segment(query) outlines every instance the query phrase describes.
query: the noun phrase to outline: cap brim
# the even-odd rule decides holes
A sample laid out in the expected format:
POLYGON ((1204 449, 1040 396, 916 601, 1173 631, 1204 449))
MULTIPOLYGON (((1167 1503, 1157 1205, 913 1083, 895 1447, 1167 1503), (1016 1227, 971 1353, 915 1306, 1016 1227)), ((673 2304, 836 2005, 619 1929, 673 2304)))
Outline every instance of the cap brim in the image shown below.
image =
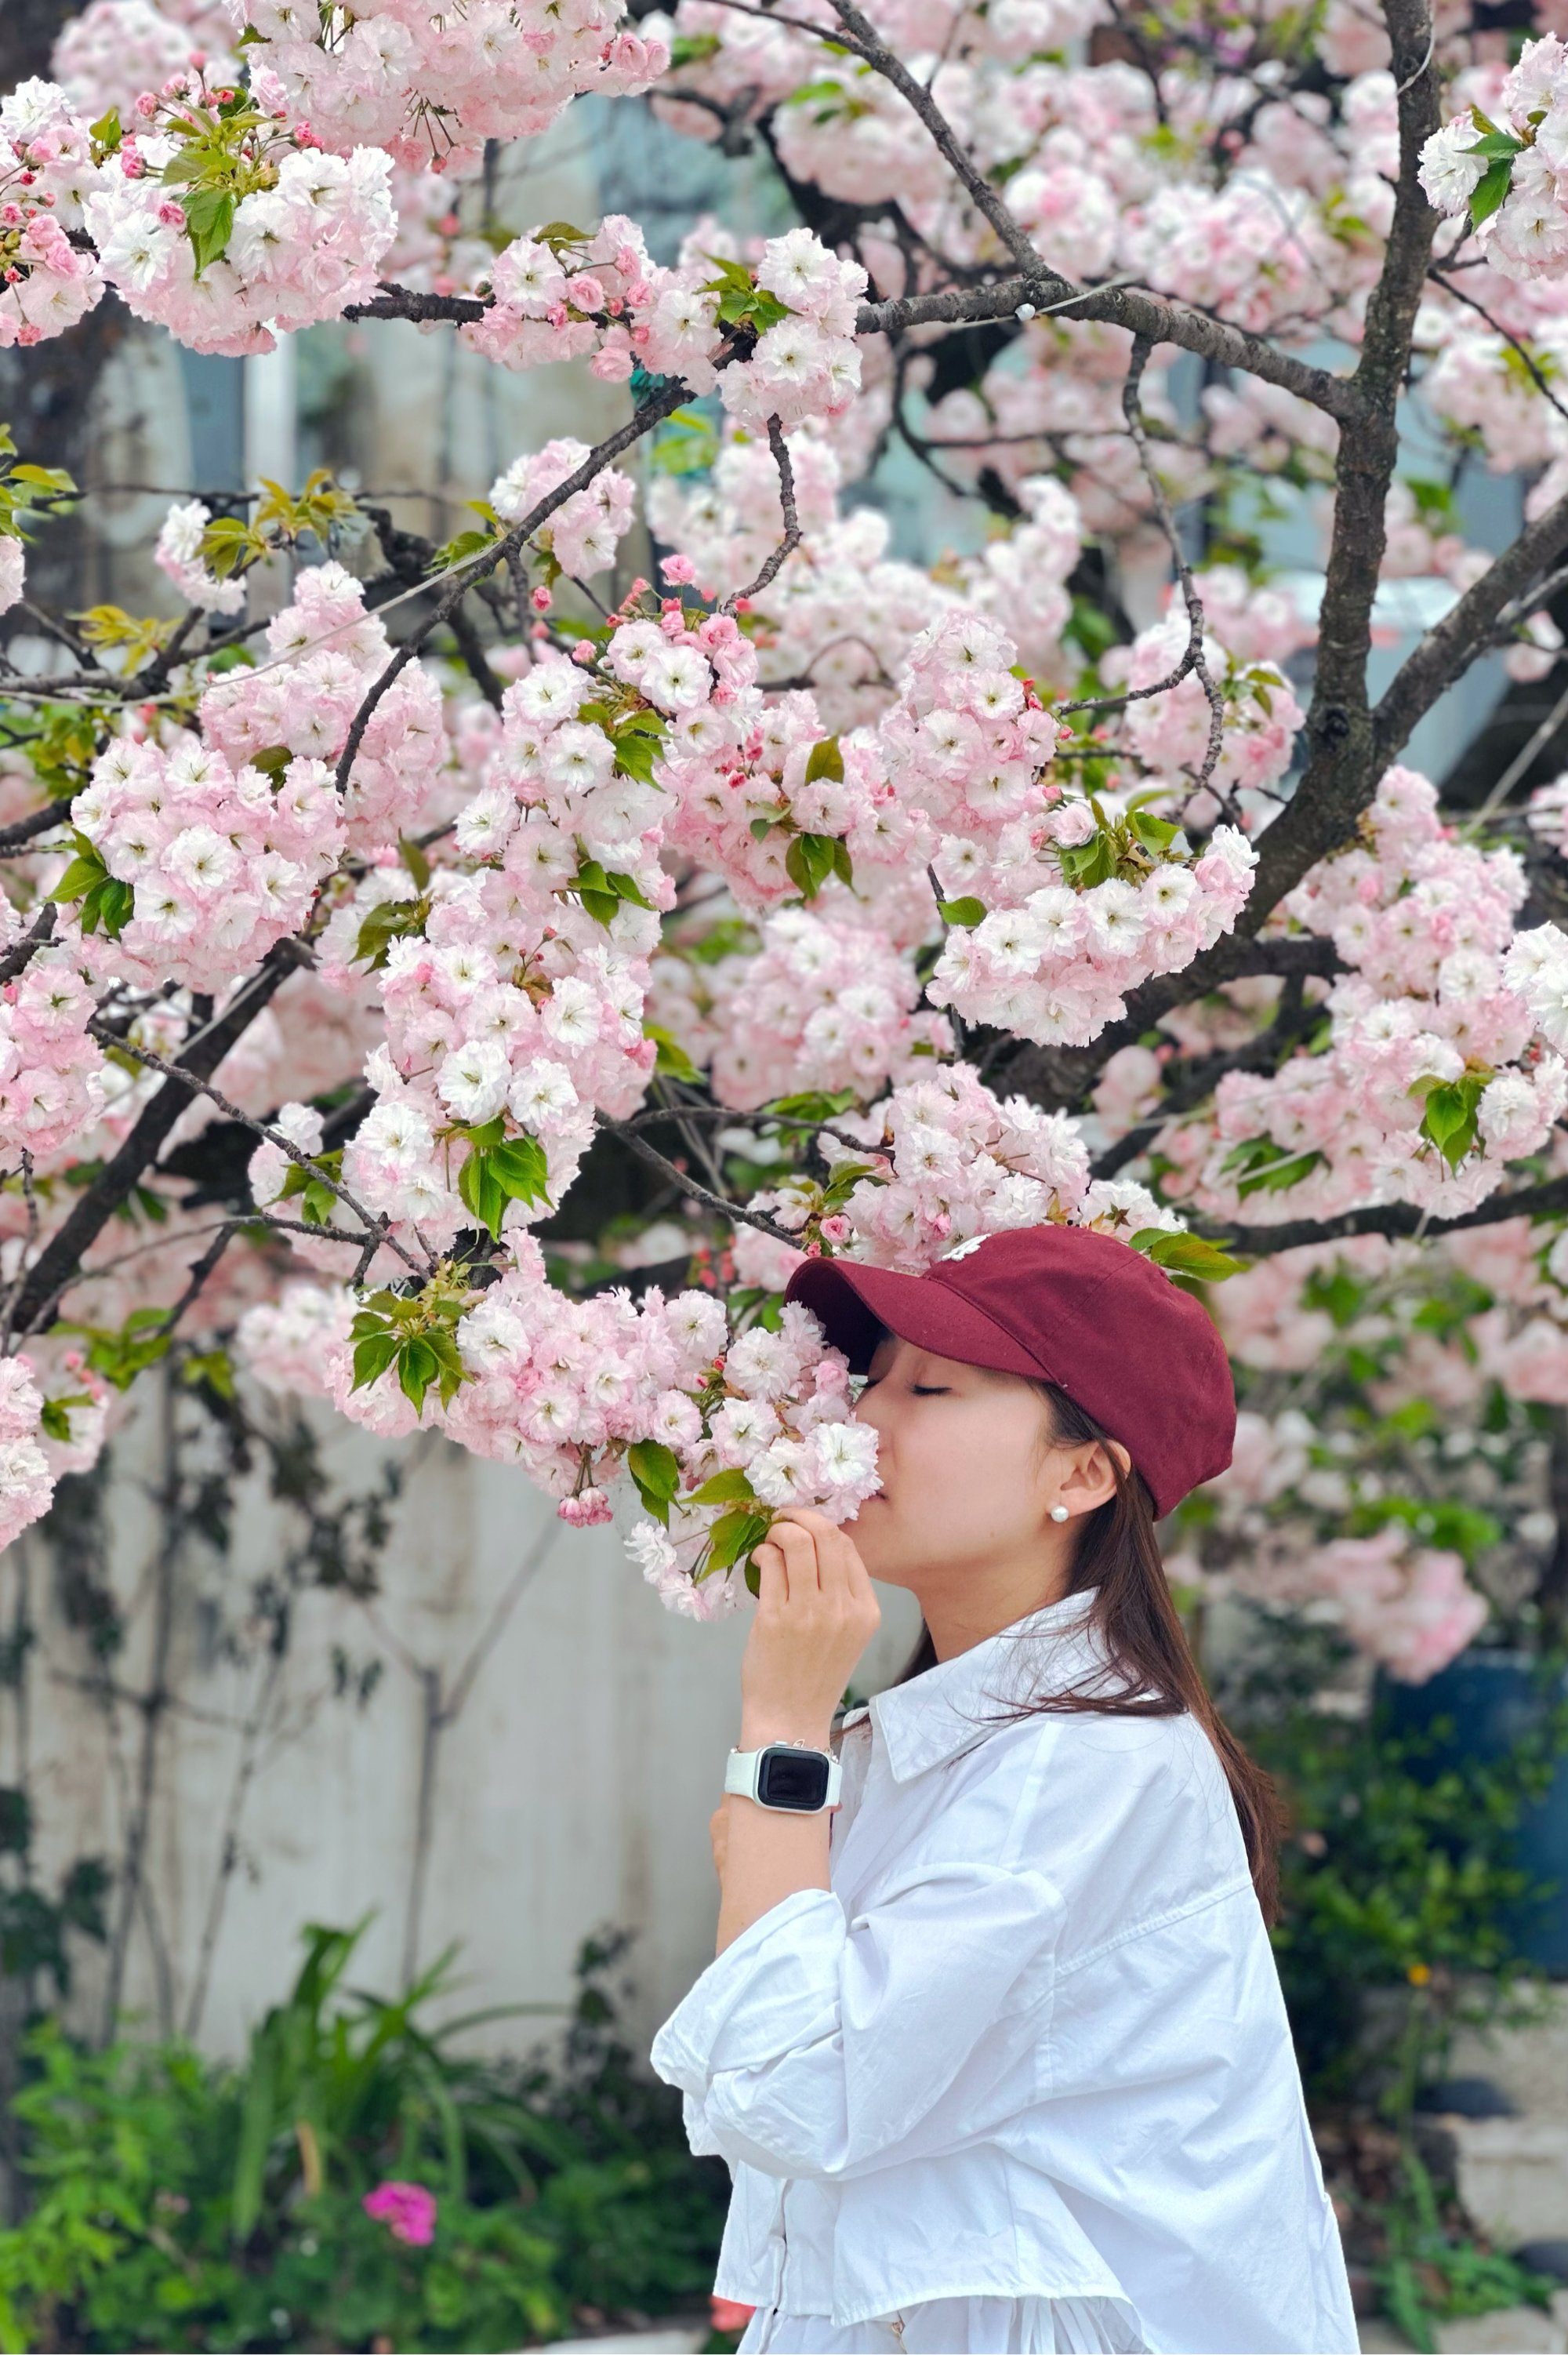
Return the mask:
POLYGON ((1039 1380, 1054 1379, 1050 1371, 995 1321, 935 1273, 921 1276, 839 1261, 818 1259, 796 1269, 788 1287, 786 1299, 802 1304, 819 1318, 832 1345, 843 1352, 853 1372, 865 1373, 878 1341, 889 1332, 935 1354, 961 1362, 1039 1380))

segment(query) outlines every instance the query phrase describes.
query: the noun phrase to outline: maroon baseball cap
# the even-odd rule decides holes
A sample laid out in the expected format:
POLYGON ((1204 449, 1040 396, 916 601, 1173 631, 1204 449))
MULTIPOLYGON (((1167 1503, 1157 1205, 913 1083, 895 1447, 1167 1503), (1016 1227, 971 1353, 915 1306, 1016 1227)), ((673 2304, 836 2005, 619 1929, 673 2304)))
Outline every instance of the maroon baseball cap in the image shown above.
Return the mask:
POLYGON ((856 1371, 863 1371, 884 1330, 948 1359, 1055 1384, 1127 1449, 1162 1518, 1190 1491, 1230 1465, 1235 1428, 1234 1396, 1227 1358, 1215 1328, 1200 1303, 1129 1245, 1092 1230, 1044 1224, 969 1241, 919 1276, 841 1260, 811 1260, 794 1272, 786 1297, 808 1306, 856 1371))

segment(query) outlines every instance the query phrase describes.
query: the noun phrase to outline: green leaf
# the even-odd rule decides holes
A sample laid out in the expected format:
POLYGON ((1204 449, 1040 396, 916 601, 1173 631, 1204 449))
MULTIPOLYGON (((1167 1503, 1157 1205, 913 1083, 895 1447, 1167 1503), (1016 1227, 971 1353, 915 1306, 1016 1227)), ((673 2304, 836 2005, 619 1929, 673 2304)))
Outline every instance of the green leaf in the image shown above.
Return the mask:
POLYGON ((1171 1273, 1200 1281, 1221 1281, 1243 1270, 1243 1263, 1231 1257, 1209 1240, 1193 1234, 1157 1229, 1144 1229, 1129 1238, 1130 1246, 1171 1273))
POLYGON ((805 832, 793 837, 786 854, 786 871, 808 901, 814 899, 824 881, 836 870, 834 838, 805 832))
POLYGON ((509 1198, 541 1204, 548 1199, 548 1167, 546 1152, 540 1140, 524 1133, 493 1148, 488 1156, 492 1172, 509 1198))
POLYGON ((1431 1085, 1426 1091, 1420 1134, 1435 1146, 1451 1168, 1456 1170, 1473 1148, 1478 1133, 1478 1107, 1489 1078, 1468 1072, 1454 1082, 1431 1085))
POLYGON ((1525 143, 1510 133, 1495 129, 1488 131, 1482 138, 1461 152, 1467 155, 1494 159, 1508 159, 1522 151, 1525 143))
POLYGON ((938 912, 948 924, 968 929, 975 927, 983 922, 988 911, 983 904, 977 897, 967 895, 952 900, 938 900, 938 912))
POLYGON ((1497 211, 1508 197, 1511 187, 1512 161, 1500 159, 1492 163, 1471 195, 1469 209, 1472 227, 1478 227, 1497 211))
POLYGON ((361 923, 353 961, 368 963, 373 971, 385 966, 390 943, 396 938, 410 936, 421 931, 429 911, 429 901, 422 896, 415 900, 385 900, 374 907, 361 923))
POLYGON ((760 1117, 773 1116, 809 1123, 825 1123, 850 1109, 856 1100, 853 1090, 833 1092, 815 1091, 793 1094, 775 1100, 761 1107, 760 1117))
POLYGON ((401 1345, 399 1337, 396 1333, 385 1328, 368 1335, 355 1345, 353 1355, 355 1379, 352 1387, 355 1391, 377 1380, 397 1359, 401 1345))
POLYGON ((275 784, 281 782, 295 756, 286 744, 266 748, 249 757, 249 763, 271 779, 275 784))
POLYGON ((1115 842, 1109 832, 1102 829, 1082 845, 1057 847, 1057 857, 1065 880, 1079 890, 1087 890, 1111 879, 1115 874, 1117 863, 1115 842))
POLYGON ((62 1444, 69 1443, 71 1436, 69 1409, 77 1404, 90 1405, 93 1401, 90 1392, 69 1394, 45 1401, 40 1420, 43 1432, 49 1438, 62 1444))
POLYGON ((78 852, 48 897, 52 901, 62 903, 78 899, 107 879, 108 871, 101 854, 85 836, 73 834, 78 852))
POLYGON ((662 745, 647 732, 630 726, 614 735, 615 770, 646 784, 654 785, 653 768, 662 752, 662 745))
POLYGON ((1156 856, 1165 852, 1180 829, 1174 823, 1159 819, 1143 809, 1129 813, 1127 822, 1128 831, 1145 850, 1156 856))
POLYGON ((186 231, 195 252, 196 274, 198 278, 207 266, 223 256, 232 233, 237 201, 231 189, 205 186, 195 190, 185 201, 186 231))
POLYGON ((498 1241, 507 1197, 491 1171, 489 1154, 475 1149, 465 1160, 459 1174, 460 1199, 480 1224, 498 1241))
POLYGON ((803 782, 810 783, 823 777, 835 782, 842 782, 844 775, 844 767, 839 738, 834 734, 814 744, 808 757, 803 782))
POLYGON ((414 1336, 402 1342, 398 1366, 399 1387, 421 1416, 424 1400, 429 1385, 437 1378, 439 1362, 429 1339, 421 1336, 414 1336))
POLYGON ((90 126, 90 135, 95 144, 110 154, 118 153, 123 137, 123 131, 117 108, 111 106, 100 119, 90 126))
POLYGON ((771 1519, 770 1512, 749 1513, 737 1509, 726 1514, 714 1525, 705 1568, 707 1572, 727 1570, 739 1559, 749 1554, 767 1534, 771 1519))
POLYGON ((702 1506, 755 1500, 755 1492, 746 1472, 739 1468, 725 1469, 711 1477, 683 1501, 688 1506, 702 1506))
POLYGON ((1248 1174, 1238 1185, 1238 1196, 1244 1199, 1260 1190, 1272 1192, 1287 1190, 1304 1180, 1317 1167, 1324 1163, 1325 1156, 1314 1149, 1277 1157, 1262 1164, 1248 1174))
POLYGON ((84 896, 79 912, 79 921, 84 933, 91 934, 101 923, 107 938, 117 939, 133 911, 135 891, 132 885, 106 876, 84 896))
POLYGON ((220 1346, 207 1351, 189 1354, 182 1367, 182 1379, 189 1387, 205 1385, 221 1398, 231 1401, 236 1395, 233 1365, 227 1350, 220 1346))
POLYGON ((674 1497, 679 1488, 680 1470, 678 1459, 671 1449, 654 1440, 635 1443, 628 1454, 628 1463, 634 1477, 642 1487, 666 1498, 674 1497))
POLYGON ((427 890, 430 879, 430 864, 424 849, 419 844, 406 837, 399 837, 398 853, 400 861, 411 876, 421 893, 427 890))
POLYGON ((627 1461, 644 1508, 668 1527, 669 1507, 679 1488, 680 1466, 674 1453, 659 1442, 644 1441, 634 1444, 628 1453, 627 1461))
POLYGON ((687 1084, 696 1083, 700 1079, 700 1073, 683 1047, 664 1026, 646 1020, 642 1023, 644 1036, 654 1040, 658 1050, 654 1068, 656 1075, 669 1077, 687 1084))
POLYGON ((632 876, 621 871, 610 871, 605 879, 610 891, 620 899, 652 911, 652 905, 632 876))

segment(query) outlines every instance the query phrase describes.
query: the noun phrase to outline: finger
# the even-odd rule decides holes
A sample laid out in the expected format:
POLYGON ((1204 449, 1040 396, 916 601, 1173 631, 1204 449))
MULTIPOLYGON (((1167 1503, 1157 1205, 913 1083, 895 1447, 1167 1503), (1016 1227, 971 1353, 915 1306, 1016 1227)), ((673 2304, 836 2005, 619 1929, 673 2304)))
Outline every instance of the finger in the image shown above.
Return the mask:
POLYGON ((781 1612, 788 1603, 789 1588, 785 1559, 781 1547, 770 1538, 756 1548, 752 1555, 758 1572, 758 1614, 771 1617, 781 1612))
POLYGON ((769 1528, 769 1540, 781 1552, 787 1570, 789 1597, 793 1604, 805 1604, 821 1590, 816 1540, 810 1530, 789 1519, 776 1519, 769 1528))
POLYGON ((840 1529, 821 1513, 808 1508, 787 1508, 786 1518, 810 1538, 815 1550, 820 1590, 825 1596, 844 1598, 850 1592, 848 1555, 849 1544, 840 1529))

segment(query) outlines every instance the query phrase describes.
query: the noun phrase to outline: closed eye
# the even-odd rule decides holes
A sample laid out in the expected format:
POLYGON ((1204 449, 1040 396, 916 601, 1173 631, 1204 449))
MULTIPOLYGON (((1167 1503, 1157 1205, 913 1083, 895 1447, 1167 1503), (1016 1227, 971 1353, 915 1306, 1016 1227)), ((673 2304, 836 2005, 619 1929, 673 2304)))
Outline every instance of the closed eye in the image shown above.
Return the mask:
POLYGON ((930 1386, 912 1385, 913 1395, 922 1397, 951 1394, 946 1386, 930 1386))

